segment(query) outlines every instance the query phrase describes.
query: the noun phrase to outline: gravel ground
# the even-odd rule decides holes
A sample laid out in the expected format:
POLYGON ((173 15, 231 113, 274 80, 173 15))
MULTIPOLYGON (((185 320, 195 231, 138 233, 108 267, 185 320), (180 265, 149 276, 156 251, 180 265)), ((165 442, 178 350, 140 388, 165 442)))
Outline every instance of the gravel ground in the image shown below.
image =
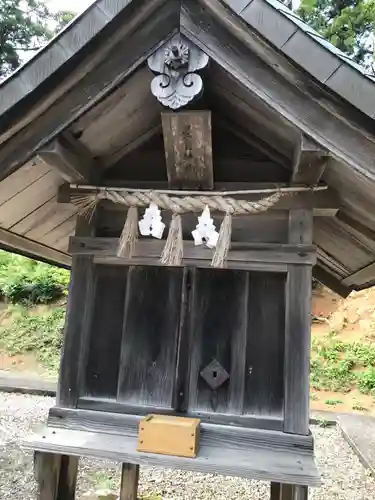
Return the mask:
MULTIPOLYGON (((54 403, 53 398, 48 398, 0 393, 0 500, 35 500, 36 487, 33 478, 32 455, 20 449, 20 441, 32 431, 45 421, 48 410, 54 403)), ((311 489, 310 500, 367 500, 375 497, 375 481, 362 466, 336 428, 326 428, 314 427, 317 464, 322 475, 323 487, 319 489, 311 489)), ((163 499, 174 500, 185 500, 193 498, 223 500, 231 499, 252 500, 264 500, 268 498, 269 484, 235 478, 149 468, 142 467, 140 483, 140 495, 154 497, 159 494, 163 499)), ((111 462, 94 461, 85 459, 81 461, 78 485, 78 500, 86 493, 91 490, 114 488, 119 484, 119 467, 111 462)))

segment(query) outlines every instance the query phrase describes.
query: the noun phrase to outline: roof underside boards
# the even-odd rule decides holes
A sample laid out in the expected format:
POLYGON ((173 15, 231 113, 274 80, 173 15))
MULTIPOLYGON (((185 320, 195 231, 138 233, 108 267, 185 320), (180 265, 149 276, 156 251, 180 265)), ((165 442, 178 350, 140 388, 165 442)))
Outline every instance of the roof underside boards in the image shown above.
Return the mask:
POLYGON ((373 80, 342 54, 322 39, 276 0, 226 0, 227 7, 218 0, 117 0, 98 0, 34 58, 0 86, 0 179, 0 225, 4 232, 0 239, 3 244, 37 257, 68 265, 67 244, 75 224, 75 208, 55 202, 56 191, 64 179, 36 156, 40 146, 66 130, 86 147, 102 170, 102 179, 136 179, 165 180, 166 172, 160 121, 161 106, 150 92, 151 74, 145 64, 148 55, 178 30, 211 55, 211 66, 202 73, 205 89, 203 97, 194 105, 200 109, 211 109, 213 118, 214 175, 217 181, 286 181, 290 180, 293 152, 301 130, 309 135, 332 154, 322 179, 340 193, 342 207, 336 218, 316 219, 314 233, 321 275, 341 289, 339 293, 368 286, 375 278, 371 265, 375 260, 375 129, 372 118, 375 113, 375 89, 373 80), (22 238, 8 244, 10 234, 22 238))
POLYGON ((0 183, 0 240, 5 247, 12 248, 17 244, 22 253, 32 257, 40 258, 66 266, 70 266, 70 258, 67 253, 68 239, 74 228, 76 208, 69 205, 59 205, 56 200, 56 193, 63 180, 57 171, 53 170, 44 163, 36 159, 28 163, 0 183), (12 238, 12 234, 18 235, 18 239, 12 238))

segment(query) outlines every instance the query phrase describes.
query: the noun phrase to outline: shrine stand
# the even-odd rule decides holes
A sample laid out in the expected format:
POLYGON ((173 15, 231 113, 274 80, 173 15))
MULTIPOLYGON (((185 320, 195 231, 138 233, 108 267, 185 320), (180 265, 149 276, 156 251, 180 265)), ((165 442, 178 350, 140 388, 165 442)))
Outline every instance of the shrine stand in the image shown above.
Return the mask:
POLYGON ((309 424, 309 367, 312 276, 344 296, 375 283, 375 189, 374 83, 336 49, 316 35, 277 0, 147 0, 98 0, 28 63, 2 83, 0 109, 0 240, 3 248, 72 269, 56 406, 50 410, 47 425, 25 441, 25 446, 35 451, 35 468, 40 500, 74 500, 79 456, 101 458, 122 462, 121 500, 136 500, 139 469, 144 464, 269 481, 271 500, 307 500, 308 488, 320 485, 309 424), (150 414, 198 419, 200 434, 196 435, 197 453, 192 457, 138 450, 141 420, 150 414))

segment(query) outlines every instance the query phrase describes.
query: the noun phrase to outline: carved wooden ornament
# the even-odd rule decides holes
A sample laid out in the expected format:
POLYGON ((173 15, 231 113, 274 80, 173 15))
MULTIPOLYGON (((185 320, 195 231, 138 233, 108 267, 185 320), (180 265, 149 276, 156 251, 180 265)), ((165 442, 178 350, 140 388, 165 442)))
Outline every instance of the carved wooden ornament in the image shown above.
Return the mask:
POLYGON ((177 109, 183 107, 195 97, 199 95, 203 89, 203 82, 201 77, 195 72, 207 66, 209 57, 191 42, 180 34, 178 34, 148 58, 148 66, 154 73, 161 73, 153 79, 151 83, 151 90, 153 94, 163 105, 172 109, 177 109))

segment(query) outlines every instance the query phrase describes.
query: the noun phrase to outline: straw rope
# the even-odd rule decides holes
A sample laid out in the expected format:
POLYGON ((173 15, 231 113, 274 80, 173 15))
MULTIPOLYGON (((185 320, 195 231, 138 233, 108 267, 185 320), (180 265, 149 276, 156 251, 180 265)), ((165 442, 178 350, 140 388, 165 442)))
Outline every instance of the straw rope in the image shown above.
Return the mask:
POLYGON ((106 189, 95 194, 83 195, 73 197, 72 201, 83 209, 83 211, 92 208, 101 200, 107 200, 117 203, 122 204, 127 207, 148 207, 151 203, 155 203, 161 210, 168 210, 175 214, 181 214, 191 212, 202 212, 207 205, 211 211, 219 211, 227 214, 236 215, 256 214, 266 211, 277 203, 283 195, 290 194, 282 191, 278 191, 271 195, 255 201, 239 200, 231 197, 218 195, 212 196, 202 195, 179 197, 153 191, 145 192, 136 191, 131 193, 125 190, 120 192, 116 190, 106 189))

